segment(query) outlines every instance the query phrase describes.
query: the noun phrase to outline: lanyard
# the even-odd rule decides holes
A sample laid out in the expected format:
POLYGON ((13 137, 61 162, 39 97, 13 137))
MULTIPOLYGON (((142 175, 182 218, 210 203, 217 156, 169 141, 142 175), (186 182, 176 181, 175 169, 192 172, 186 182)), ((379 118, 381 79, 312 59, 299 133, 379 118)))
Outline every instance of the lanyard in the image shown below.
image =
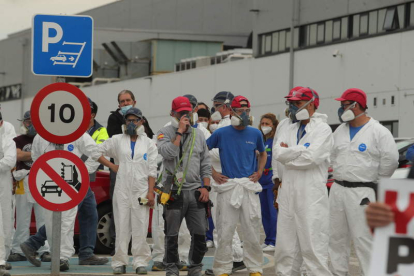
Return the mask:
MULTIPOLYGON (((192 138, 190 151, 188 155, 187 162, 186 166, 185 167, 181 181, 178 183, 177 184, 178 188, 177 194, 180 195, 183 183, 184 183, 190 162, 194 147, 195 144, 196 132, 194 128, 192 128, 192 132, 191 136, 192 138)), ((188 143, 183 155, 182 156, 179 161, 179 162, 176 167, 175 172, 176 175, 178 169, 180 165, 183 161, 183 159, 187 151, 190 144, 191 143, 188 143)))

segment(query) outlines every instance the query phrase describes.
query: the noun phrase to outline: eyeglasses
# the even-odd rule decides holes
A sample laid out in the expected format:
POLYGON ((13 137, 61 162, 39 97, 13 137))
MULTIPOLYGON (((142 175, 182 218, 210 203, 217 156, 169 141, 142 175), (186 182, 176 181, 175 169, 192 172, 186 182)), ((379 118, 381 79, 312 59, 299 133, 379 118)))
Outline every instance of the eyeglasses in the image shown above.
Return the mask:
POLYGON ((143 119, 139 118, 137 119, 127 119, 126 122, 129 123, 137 123, 143 119))
POLYGON ((357 102, 351 102, 353 103, 345 104, 341 104, 341 107, 344 109, 346 109, 346 107, 353 105, 357 104, 355 103, 357 102))
POLYGON ((216 110, 225 104, 217 104, 215 105, 214 106, 214 107, 216 110))
POLYGON ((241 113, 246 112, 248 114, 249 114, 251 110, 248 108, 249 109, 239 108, 235 108, 237 109, 233 109, 235 113, 239 114, 243 114, 241 113))

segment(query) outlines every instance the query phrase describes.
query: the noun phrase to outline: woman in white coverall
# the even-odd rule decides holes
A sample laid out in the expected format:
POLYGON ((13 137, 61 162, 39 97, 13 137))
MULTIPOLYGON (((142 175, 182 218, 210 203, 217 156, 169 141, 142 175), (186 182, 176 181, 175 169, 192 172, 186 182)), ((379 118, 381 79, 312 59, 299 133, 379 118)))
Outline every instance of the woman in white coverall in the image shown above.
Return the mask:
POLYGON ((132 243, 133 267, 137 274, 147 274, 146 267, 151 258, 151 251, 149 246, 146 241, 149 218, 149 207, 154 206, 154 194, 153 189, 157 175, 157 164, 156 160, 158 152, 155 143, 146 136, 142 120, 143 116, 139 109, 132 107, 125 113, 126 124, 124 127, 124 134, 114 135, 103 143, 99 145, 99 152, 104 155, 98 160, 117 173, 116 184, 113 199, 113 207, 117 237, 115 247, 115 254, 112 259, 112 266, 114 274, 122 274, 126 273, 126 266, 129 262, 128 249, 130 239, 132 234, 132 243), (118 161, 116 165, 110 162, 104 156, 108 156, 118 161))
POLYGON ((309 88, 303 88, 298 91, 293 92, 292 97, 288 98, 290 102, 290 113, 294 116, 293 121, 299 121, 290 125, 278 138, 274 152, 276 159, 284 165, 283 182, 279 200, 279 211, 275 254, 276 276, 300 276, 300 267, 304 261, 308 276, 330 276, 328 265, 329 211, 329 205, 326 184, 328 174, 329 158, 333 143, 331 127, 326 122, 328 116, 321 114, 314 114, 319 105, 319 95, 309 88))
POLYGON ((0 275, 11 275, 5 271, 6 260, 10 253, 11 248, 12 230, 13 225, 12 221, 12 178, 11 171, 16 162, 16 147, 13 138, 16 136, 14 128, 10 123, 3 121, 0 112, 0 187, 0 275))

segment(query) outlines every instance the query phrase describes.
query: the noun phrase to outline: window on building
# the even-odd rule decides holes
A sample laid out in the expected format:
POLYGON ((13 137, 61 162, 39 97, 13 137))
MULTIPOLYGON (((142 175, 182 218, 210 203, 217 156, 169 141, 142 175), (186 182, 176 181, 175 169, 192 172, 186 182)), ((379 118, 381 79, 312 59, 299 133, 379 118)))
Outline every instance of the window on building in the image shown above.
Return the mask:
POLYGON ((291 34, 290 30, 287 30, 286 33, 286 50, 289 50, 290 49, 291 41, 291 34))
POLYGON ((286 31, 280 31, 279 34, 279 51, 282 52, 286 50, 286 31))
POLYGON ((317 25, 317 43, 319 44, 323 44, 325 40, 325 24, 323 23, 321 23, 317 25))
POLYGON ((380 123, 385 127, 390 130, 390 131, 393 135, 393 137, 398 137, 398 121, 381 121, 380 123))
POLYGON ((377 29, 378 33, 382 33, 386 31, 383 28, 384 23, 385 19, 385 17, 387 9, 382 9, 378 11, 378 25, 377 29))
POLYGON ((410 6, 410 20, 409 22, 410 26, 414 26, 414 3, 411 3, 410 6))
POLYGON ((294 28, 294 49, 297 49, 299 46, 299 42, 300 28, 296 27, 298 28, 294 28))
POLYGON ((406 24, 405 23, 405 5, 399 5, 397 8, 398 17, 399 21, 399 28, 405 28, 406 24))
POLYGON ((180 71, 180 65, 178 62, 175 66, 175 70, 176 72, 180 71))
POLYGON ((391 7, 386 10, 385 18, 384 22, 383 29, 389 31, 394 30, 399 28, 399 21, 398 17, 397 8, 395 7, 391 7))
POLYGON ((265 46, 265 53, 270 53, 272 48, 272 36, 270 35, 266 35, 265 46))
POLYGON ((391 105, 394 105, 395 103, 395 96, 391 96, 391 105))
POLYGON ((373 35, 377 33, 377 25, 378 15, 378 11, 374 11, 369 13, 369 35, 373 35))
POLYGON ((191 61, 191 67, 192 69, 196 68, 196 61, 191 61))
POLYGON ((332 38, 333 36, 333 41, 336 41, 341 39, 341 19, 338 19, 333 21, 333 31, 332 38))
POLYGON ((348 17, 343 17, 341 20, 341 39, 346 39, 350 37, 349 30, 349 22, 348 17))
POLYGON ((377 105, 377 99, 375 96, 373 99, 373 106, 376 107, 377 105))
POLYGON ((306 47, 308 45, 307 40, 308 34, 307 36, 309 26, 305 25, 306 26, 301 26, 299 30, 299 47, 306 47))
POLYGON ((272 52, 275 53, 279 51, 279 32, 274 32, 272 35, 272 52))
POLYGON ((368 23, 369 17, 368 13, 365 13, 360 15, 359 34, 360 36, 367 35, 368 35, 368 23))
POLYGON ((383 101, 383 105, 386 105, 386 99, 384 97, 383 101))
POLYGON ((333 30, 333 22, 334 21, 330 20, 325 23, 325 42, 328 43, 332 42, 333 30))
POLYGON ((353 19, 352 23, 353 21, 352 28, 352 37, 355 38, 359 37, 360 23, 360 15, 358 14, 354 15, 353 14, 352 21, 353 19))
POLYGON ((311 46, 316 45, 317 41, 317 24, 312 24, 311 26, 310 24, 309 35, 309 45, 311 46))

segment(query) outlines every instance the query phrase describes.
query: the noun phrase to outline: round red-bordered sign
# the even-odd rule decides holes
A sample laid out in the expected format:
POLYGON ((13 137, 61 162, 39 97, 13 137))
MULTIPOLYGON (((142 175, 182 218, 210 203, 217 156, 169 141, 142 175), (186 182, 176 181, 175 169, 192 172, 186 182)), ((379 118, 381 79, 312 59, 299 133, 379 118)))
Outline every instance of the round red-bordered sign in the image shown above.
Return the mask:
POLYGON ((39 135, 48 141, 57 144, 64 144, 72 142, 78 139, 87 131, 91 117, 91 111, 88 98, 79 88, 67 83, 53 83, 41 89, 34 98, 31 107, 31 119, 34 127, 39 135), (42 104, 48 96, 54 93, 59 93, 49 102, 49 106, 42 104), (68 99, 72 100, 73 104, 68 103, 68 99), (45 114, 51 114, 46 117, 45 114))
MULTIPOLYGON (((63 150, 55 150, 43 154, 32 165, 29 176, 29 187, 31 194, 38 204, 51 211, 66 211, 75 207, 83 200, 86 195, 89 188, 89 175, 86 166, 80 158, 74 154, 63 150), (81 182, 79 192, 65 180, 62 177, 56 170, 61 171, 62 167, 56 168, 56 164, 53 168, 49 163, 56 161, 56 162, 63 163, 61 159, 67 160, 71 162, 64 161, 69 164, 73 164, 75 169, 79 172, 81 182), (55 203, 48 200, 46 198, 49 193, 58 194, 59 190, 61 194, 70 197, 69 201, 61 203, 55 203), (47 177, 47 180, 41 179, 38 186, 38 175, 42 170, 47 177), (43 195, 41 194, 42 190, 47 188, 52 188, 43 195)), ((63 196, 59 194, 58 197, 63 196)), ((69 168, 71 165, 67 165, 69 168)))

